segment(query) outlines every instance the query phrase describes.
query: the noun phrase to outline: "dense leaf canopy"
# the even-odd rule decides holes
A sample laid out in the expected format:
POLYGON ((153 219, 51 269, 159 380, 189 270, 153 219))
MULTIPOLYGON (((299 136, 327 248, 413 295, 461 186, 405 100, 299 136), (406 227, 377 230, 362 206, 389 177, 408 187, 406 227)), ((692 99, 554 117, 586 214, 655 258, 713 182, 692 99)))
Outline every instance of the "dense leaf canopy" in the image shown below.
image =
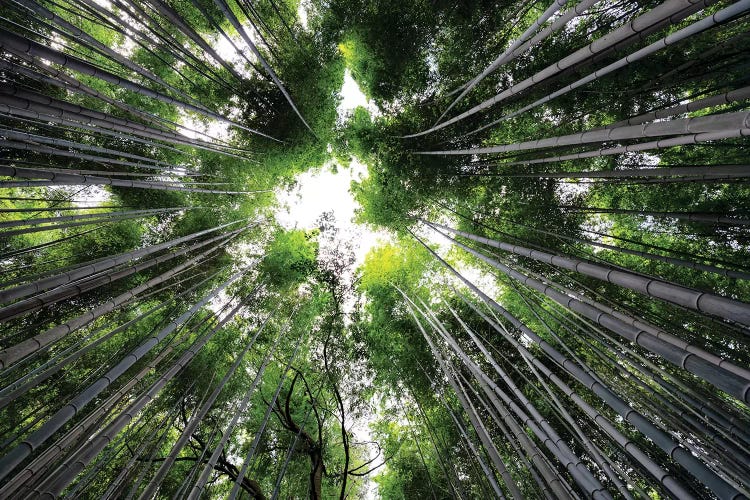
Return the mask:
POLYGON ((0 1, 0 498, 439 498, 750 498, 750 113, 748 0, 391 1, 381 0, 5 0, 0 1), (283 219, 283 204, 305 179, 354 178, 347 194, 326 185, 298 207, 325 207, 312 224, 283 219), (342 109, 349 77, 359 86, 369 105, 342 109), (349 195, 357 204, 353 219, 337 210, 349 195))

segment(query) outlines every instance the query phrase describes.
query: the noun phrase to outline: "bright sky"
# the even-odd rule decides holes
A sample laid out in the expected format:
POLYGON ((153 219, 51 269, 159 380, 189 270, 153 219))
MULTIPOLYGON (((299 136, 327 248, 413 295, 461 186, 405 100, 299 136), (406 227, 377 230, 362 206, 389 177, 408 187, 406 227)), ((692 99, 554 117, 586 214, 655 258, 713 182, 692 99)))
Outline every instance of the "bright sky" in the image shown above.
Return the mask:
POLYGON ((391 240, 385 231, 373 231, 365 226, 352 222, 358 205, 350 192, 351 181, 363 179, 367 174, 367 167, 355 159, 347 169, 338 165, 336 174, 331 163, 320 169, 302 174, 297 177, 298 185, 290 191, 277 191, 279 207, 275 213, 276 220, 284 228, 310 229, 317 227, 316 222, 319 216, 325 212, 333 211, 341 237, 353 240, 356 259, 355 266, 359 266, 367 253, 372 247, 391 240))
MULTIPOLYGON (((356 259, 355 266, 359 266, 370 249, 378 244, 390 241, 388 233, 381 231, 372 231, 367 227, 353 222, 355 211, 358 206, 350 191, 351 182, 360 180, 367 175, 367 167, 355 158, 347 168, 337 165, 334 172, 333 164, 327 164, 321 168, 308 171, 296 177, 297 185, 289 191, 277 190, 276 195, 280 205, 275 213, 276 220, 284 228, 310 229, 316 227, 316 221, 323 212, 333 211, 341 237, 351 240, 354 244, 356 259)), ((357 107, 362 106, 374 113, 378 113, 377 107, 368 101, 347 68, 341 92, 341 102, 338 108, 339 119, 343 119, 357 107)))
POLYGON ((297 13, 297 17, 300 23, 304 29, 308 29, 308 11, 311 7, 308 0, 301 0, 298 6, 297 13))
POLYGON ((340 93, 341 97, 341 101, 337 109, 340 119, 342 119, 352 112, 356 107, 361 106, 367 109, 371 116, 375 117, 381 114, 379 108, 372 102, 368 100, 361 90, 359 86, 352 76, 351 71, 346 67, 344 77, 344 81, 340 93))

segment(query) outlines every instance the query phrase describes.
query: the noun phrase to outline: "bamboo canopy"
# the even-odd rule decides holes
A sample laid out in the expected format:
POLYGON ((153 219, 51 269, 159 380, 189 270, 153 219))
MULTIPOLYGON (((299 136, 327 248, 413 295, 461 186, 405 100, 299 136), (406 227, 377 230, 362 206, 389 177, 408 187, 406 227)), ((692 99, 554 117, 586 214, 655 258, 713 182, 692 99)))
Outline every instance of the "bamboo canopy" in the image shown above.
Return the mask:
POLYGON ((369 0, 110 0, 3 0, 0 12, 0 498, 244 498, 623 499, 666 498, 750 498, 750 58, 750 0, 581 0, 440 2, 369 0))

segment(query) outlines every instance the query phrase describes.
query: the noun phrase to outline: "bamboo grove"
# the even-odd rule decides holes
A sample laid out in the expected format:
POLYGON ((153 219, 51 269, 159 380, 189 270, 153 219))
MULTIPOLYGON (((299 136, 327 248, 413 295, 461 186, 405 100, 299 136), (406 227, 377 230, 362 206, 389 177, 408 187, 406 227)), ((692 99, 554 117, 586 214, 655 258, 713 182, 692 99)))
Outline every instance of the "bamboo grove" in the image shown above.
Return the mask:
POLYGON ((750 190, 748 186, 750 0, 361 1, 357 0, 0 0, 0 498, 514 498, 750 498, 750 190), (332 210, 319 215, 314 228, 287 229, 276 220, 280 195, 305 174, 332 164, 344 170, 359 161, 368 174, 352 183, 357 228, 388 235, 360 260, 332 210), (348 74, 378 110, 338 111, 348 74))

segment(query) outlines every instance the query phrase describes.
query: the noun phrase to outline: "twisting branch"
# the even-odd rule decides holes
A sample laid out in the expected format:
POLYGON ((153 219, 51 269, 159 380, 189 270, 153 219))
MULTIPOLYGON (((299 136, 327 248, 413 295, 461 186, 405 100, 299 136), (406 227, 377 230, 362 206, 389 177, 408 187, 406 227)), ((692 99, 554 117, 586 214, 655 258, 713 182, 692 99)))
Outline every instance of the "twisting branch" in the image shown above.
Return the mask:
MULTIPOLYGON (((238 470, 236 466, 227 460, 226 456, 222 456, 214 467, 214 470, 224 475, 228 476, 231 482, 236 481, 238 474, 238 470)), ((253 498, 260 500, 267 500, 258 482, 243 476, 241 483, 241 488, 253 498)), ((209 457, 200 458, 191 456, 184 456, 174 459, 175 462, 187 461, 196 462, 202 464, 208 463, 209 457)), ((153 463, 164 462, 168 457, 159 457, 157 458, 138 458, 137 460, 141 462, 148 462, 153 463)), ((200 441, 194 434, 193 438, 200 443, 200 441)))

